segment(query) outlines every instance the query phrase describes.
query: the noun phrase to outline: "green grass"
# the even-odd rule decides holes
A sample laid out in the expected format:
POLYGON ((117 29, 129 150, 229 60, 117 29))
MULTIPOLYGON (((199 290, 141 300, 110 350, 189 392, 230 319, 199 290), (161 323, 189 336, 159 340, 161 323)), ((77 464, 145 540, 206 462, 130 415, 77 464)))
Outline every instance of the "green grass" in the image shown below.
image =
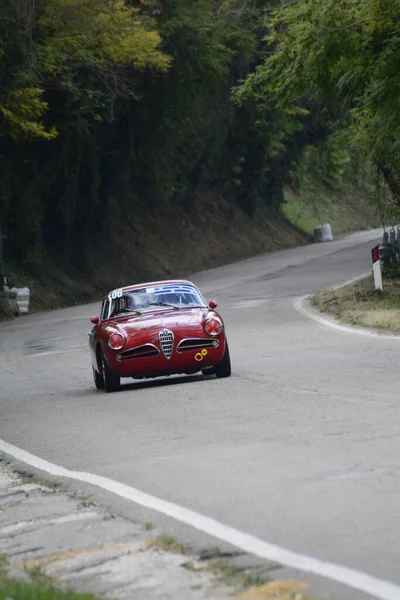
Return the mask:
POLYGON ((337 318, 341 323, 385 331, 392 333, 400 333, 400 277, 383 278, 383 292, 375 291, 372 275, 363 280, 336 290, 323 290, 314 295, 310 300, 313 306, 317 306, 320 310, 337 318))
POLYGON ((322 223, 321 220, 324 220, 325 215, 320 215, 320 211, 318 210, 312 205, 305 202, 299 197, 292 193, 287 192, 285 196, 285 202, 283 206, 283 211, 287 219, 302 230, 308 233, 312 233, 313 228, 322 223))
MULTIPOLYGON (((212 547, 201 553, 200 561, 189 560, 182 565, 186 569, 197 573, 206 572, 210 573, 217 577, 220 582, 233 588, 242 590, 263 585, 271 580, 263 573, 257 573, 244 569, 237 568, 229 557, 223 555, 219 547, 212 547)), ((160 536, 148 542, 148 548, 159 548, 165 551, 182 554, 187 553, 187 548, 174 538, 167 536, 160 536)), ((280 565, 274 565, 268 569, 268 571, 280 568, 280 565)))
POLYGON ((265 573, 275 570, 280 569, 281 565, 273 565, 258 572, 254 570, 239 568, 234 564, 230 558, 222 555, 218 557, 217 553, 213 558, 208 559, 200 565, 191 560, 183 564, 184 568, 196 572, 209 572, 216 576, 220 582, 238 590, 245 590, 251 588, 261 587, 272 580, 265 573))
POLYGON ((161 536, 149 541, 147 545, 150 548, 157 548, 169 552, 184 554, 187 552, 187 548, 177 540, 173 537, 169 536, 161 536))
POLYGON ((63 590, 56 588, 52 582, 47 578, 34 574, 31 583, 20 580, 8 578, 5 571, 0 570, 0 600, 12 599, 15 600, 96 600, 95 596, 89 593, 77 593, 71 590, 63 590))
POLYGON ((369 201, 368 192, 348 185, 338 189, 328 188, 321 185, 309 185, 299 194, 290 189, 285 190, 285 199, 282 209, 287 219, 296 226, 307 233, 312 234, 313 228, 324 223, 331 223, 334 236, 339 236, 347 234, 353 231, 376 227, 380 225, 375 209, 369 201))
POLYGON ((237 588, 246 589, 252 587, 258 587, 270 581, 270 579, 261 573, 252 573, 247 570, 239 569, 227 558, 218 558, 211 560, 207 566, 207 570, 219 576, 220 580, 227 585, 237 588))

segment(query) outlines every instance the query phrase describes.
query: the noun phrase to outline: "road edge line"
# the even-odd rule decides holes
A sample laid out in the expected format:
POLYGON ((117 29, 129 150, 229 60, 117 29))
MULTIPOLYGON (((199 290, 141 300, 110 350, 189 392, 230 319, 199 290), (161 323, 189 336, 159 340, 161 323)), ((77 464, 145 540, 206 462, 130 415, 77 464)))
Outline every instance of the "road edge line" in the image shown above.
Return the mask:
POLYGON ((230 544, 252 555, 309 573, 321 576, 366 593, 382 600, 398 600, 400 596, 400 586, 388 581, 377 578, 360 571, 291 551, 274 544, 267 542, 223 524, 215 520, 180 506, 153 496, 127 485, 99 475, 77 471, 73 471, 43 459, 0 439, 0 451, 14 458, 51 475, 70 479, 90 484, 142 506, 156 511, 230 544))
MULTIPOLYGON (((395 340, 400 341, 400 335, 396 335, 364 328, 364 329, 339 324, 333 317, 327 316, 323 316, 321 312, 309 305, 309 300, 312 294, 308 294, 298 298, 294 301, 293 306, 297 312, 325 326, 345 334, 354 334, 382 340, 395 340)), ((346 281, 341 284, 333 286, 326 289, 336 290, 361 280, 370 275, 370 271, 346 281)))

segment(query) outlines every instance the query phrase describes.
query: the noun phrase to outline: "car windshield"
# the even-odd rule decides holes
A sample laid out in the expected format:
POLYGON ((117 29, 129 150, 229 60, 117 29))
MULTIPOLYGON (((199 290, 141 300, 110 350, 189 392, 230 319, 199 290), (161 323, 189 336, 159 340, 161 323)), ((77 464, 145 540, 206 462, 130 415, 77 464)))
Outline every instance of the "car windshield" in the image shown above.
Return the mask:
POLYGON ((130 289, 118 289, 111 292, 103 303, 102 316, 102 320, 109 319, 118 316, 129 314, 140 314, 144 312, 162 310, 168 309, 173 310, 184 308, 197 307, 203 307, 207 305, 196 287, 188 284, 165 284, 157 286, 147 286, 140 288, 130 289))

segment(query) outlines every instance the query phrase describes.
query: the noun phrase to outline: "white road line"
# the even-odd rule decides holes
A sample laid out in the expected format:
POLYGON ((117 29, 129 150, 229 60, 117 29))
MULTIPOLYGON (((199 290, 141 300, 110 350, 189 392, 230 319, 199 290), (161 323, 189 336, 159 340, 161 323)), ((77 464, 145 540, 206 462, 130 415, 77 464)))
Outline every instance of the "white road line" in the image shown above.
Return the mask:
MULTIPOLYGON (((344 333, 354 334, 382 339, 400 340, 400 336, 391 334, 382 333, 366 329, 362 329, 354 327, 341 325, 335 322, 332 318, 328 318, 316 313, 310 306, 306 306, 310 294, 297 299, 294 303, 294 308, 303 315, 316 321, 323 325, 344 333)), ((372 273, 367 272, 348 280, 340 284, 327 288, 332 290, 336 290, 366 278, 372 273)))
POLYGON ((400 586, 388 581, 382 580, 362 572, 333 563, 323 561, 303 554, 299 554, 262 540, 183 507, 150 495, 127 485, 95 474, 73 471, 45 460, 0 439, 0 450, 20 461, 27 463, 33 467, 57 477, 64 477, 96 486, 137 504, 151 509, 173 518, 196 529, 228 543, 244 551, 264 559, 330 579, 366 593, 382 600, 400 600, 400 586))
POLYGON ((341 325, 332 320, 314 312, 310 306, 310 308, 306 307, 306 301, 311 296, 307 295, 297 299, 294 303, 294 308, 303 315, 321 324, 346 334, 358 335, 370 337, 383 340, 393 340, 400 341, 400 335, 396 335, 377 332, 366 329, 359 329, 359 328, 341 325))

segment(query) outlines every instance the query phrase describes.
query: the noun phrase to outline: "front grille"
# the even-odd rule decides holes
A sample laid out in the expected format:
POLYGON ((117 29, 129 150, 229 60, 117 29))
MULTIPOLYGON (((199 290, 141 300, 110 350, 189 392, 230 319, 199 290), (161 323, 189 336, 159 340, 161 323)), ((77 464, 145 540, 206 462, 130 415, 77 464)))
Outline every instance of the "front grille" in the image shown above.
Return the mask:
POLYGON ((159 356, 160 352, 157 347, 152 344, 145 344, 134 348, 120 353, 121 360, 154 356, 159 356))
POLYGON ((177 351, 181 353, 183 352, 202 349, 203 348, 212 347, 216 347, 219 345, 219 341, 214 339, 202 338, 190 338, 182 340, 177 347, 177 351))
POLYGON ((159 333, 159 337, 161 348, 166 358, 169 359, 171 358, 173 350, 174 337, 173 332, 170 331, 166 329, 165 329, 159 333))

